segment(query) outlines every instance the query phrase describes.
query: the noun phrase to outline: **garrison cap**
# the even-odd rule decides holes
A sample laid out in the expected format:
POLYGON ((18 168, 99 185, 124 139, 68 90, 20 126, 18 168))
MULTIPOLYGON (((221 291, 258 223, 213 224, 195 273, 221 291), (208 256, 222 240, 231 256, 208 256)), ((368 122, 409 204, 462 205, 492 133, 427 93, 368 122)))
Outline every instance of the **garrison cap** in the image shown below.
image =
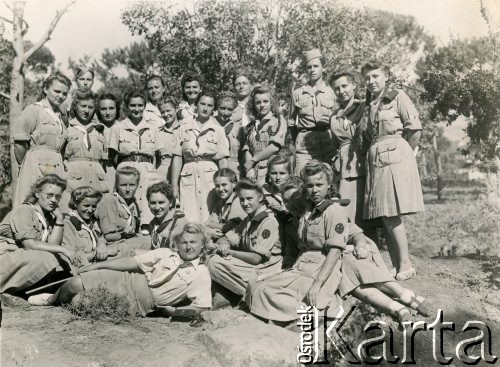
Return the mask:
POLYGON ((303 58, 306 63, 311 60, 317 58, 321 58, 322 56, 321 51, 318 49, 313 49, 303 52, 303 58))

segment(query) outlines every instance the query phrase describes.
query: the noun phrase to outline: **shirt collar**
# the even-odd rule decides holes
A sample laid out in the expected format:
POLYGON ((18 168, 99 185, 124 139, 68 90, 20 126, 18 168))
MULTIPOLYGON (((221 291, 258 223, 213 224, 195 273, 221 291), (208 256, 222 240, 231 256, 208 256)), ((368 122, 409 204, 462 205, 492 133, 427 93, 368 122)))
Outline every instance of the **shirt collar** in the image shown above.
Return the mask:
POLYGON ((122 120, 122 127, 125 129, 138 131, 143 128, 151 129, 153 127, 143 118, 141 121, 138 125, 133 124, 131 120, 129 118, 125 118, 127 119, 122 120))
POLYGON ((308 84, 307 83, 304 87, 303 93, 305 93, 313 95, 317 91, 324 93, 326 93, 329 87, 326 84, 324 80, 322 80, 314 87, 313 87, 308 84))
POLYGON ((145 111, 154 112, 156 114, 160 114, 160 112, 157 106, 153 105, 151 102, 147 102, 145 109, 145 111))
POLYGON ((174 130, 178 128, 180 124, 179 123, 178 121, 174 121, 171 127, 167 127, 166 124, 162 125, 160 128, 160 130, 165 132, 172 133, 173 133, 174 130))

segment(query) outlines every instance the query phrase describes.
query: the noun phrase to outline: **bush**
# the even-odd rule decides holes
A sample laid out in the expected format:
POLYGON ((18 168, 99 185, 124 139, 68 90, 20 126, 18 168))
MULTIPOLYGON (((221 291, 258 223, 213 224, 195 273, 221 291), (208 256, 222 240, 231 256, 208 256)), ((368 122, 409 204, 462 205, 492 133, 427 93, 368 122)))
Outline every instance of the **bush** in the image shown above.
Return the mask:
POLYGON ((9 127, 6 125, 0 125, 0 192, 3 192, 7 186, 11 183, 11 173, 10 158, 9 127))
POLYGON ((117 324, 128 321, 129 321, 136 316, 130 313, 130 303, 126 297, 112 292, 103 286, 99 286, 99 287, 84 291, 74 303, 65 307, 74 314, 83 319, 92 320, 98 320, 110 322, 117 324))

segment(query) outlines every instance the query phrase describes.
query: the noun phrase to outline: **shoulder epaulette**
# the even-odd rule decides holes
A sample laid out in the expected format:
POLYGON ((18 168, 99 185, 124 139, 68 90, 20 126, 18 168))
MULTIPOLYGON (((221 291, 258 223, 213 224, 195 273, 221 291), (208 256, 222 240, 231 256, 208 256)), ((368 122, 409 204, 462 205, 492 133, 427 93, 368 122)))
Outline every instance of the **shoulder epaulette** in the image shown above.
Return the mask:
POLYGON ((69 218, 70 221, 77 231, 80 231, 82 226, 80 220, 74 216, 70 215, 69 218))
POLYGON ((334 201, 330 199, 325 199, 320 205, 315 208, 317 212, 322 213, 329 207, 334 204, 334 201))
POLYGON ((254 216, 250 221, 255 223, 259 223, 263 221, 263 220, 269 216, 269 213, 266 211, 264 211, 254 216))
POLYGON ((399 91, 397 90, 391 90, 382 97, 382 100, 385 102, 391 102, 396 98, 399 93, 399 91))

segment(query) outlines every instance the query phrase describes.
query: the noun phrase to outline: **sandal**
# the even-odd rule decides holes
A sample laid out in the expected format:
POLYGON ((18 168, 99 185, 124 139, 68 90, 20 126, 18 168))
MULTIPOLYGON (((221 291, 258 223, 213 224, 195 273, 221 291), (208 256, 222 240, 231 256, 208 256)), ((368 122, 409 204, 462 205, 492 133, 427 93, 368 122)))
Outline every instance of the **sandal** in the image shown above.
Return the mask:
POLYGON ((434 312, 435 307, 434 306, 430 301, 422 297, 421 296, 422 300, 420 302, 417 298, 417 296, 413 296, 411 302, 412 308, 414 308, 417 312, 423 316, 428 317, 432 316, 434 312), (416 304, 415 308, 412 304, 416 304))
POLYGON ((398 272, 395 277, 396 279, 396 280, 400 281, 407 280, 415 276, 416 276, 416 271, 414 267, 412 266, 410 269, 402 272, 398 272))

